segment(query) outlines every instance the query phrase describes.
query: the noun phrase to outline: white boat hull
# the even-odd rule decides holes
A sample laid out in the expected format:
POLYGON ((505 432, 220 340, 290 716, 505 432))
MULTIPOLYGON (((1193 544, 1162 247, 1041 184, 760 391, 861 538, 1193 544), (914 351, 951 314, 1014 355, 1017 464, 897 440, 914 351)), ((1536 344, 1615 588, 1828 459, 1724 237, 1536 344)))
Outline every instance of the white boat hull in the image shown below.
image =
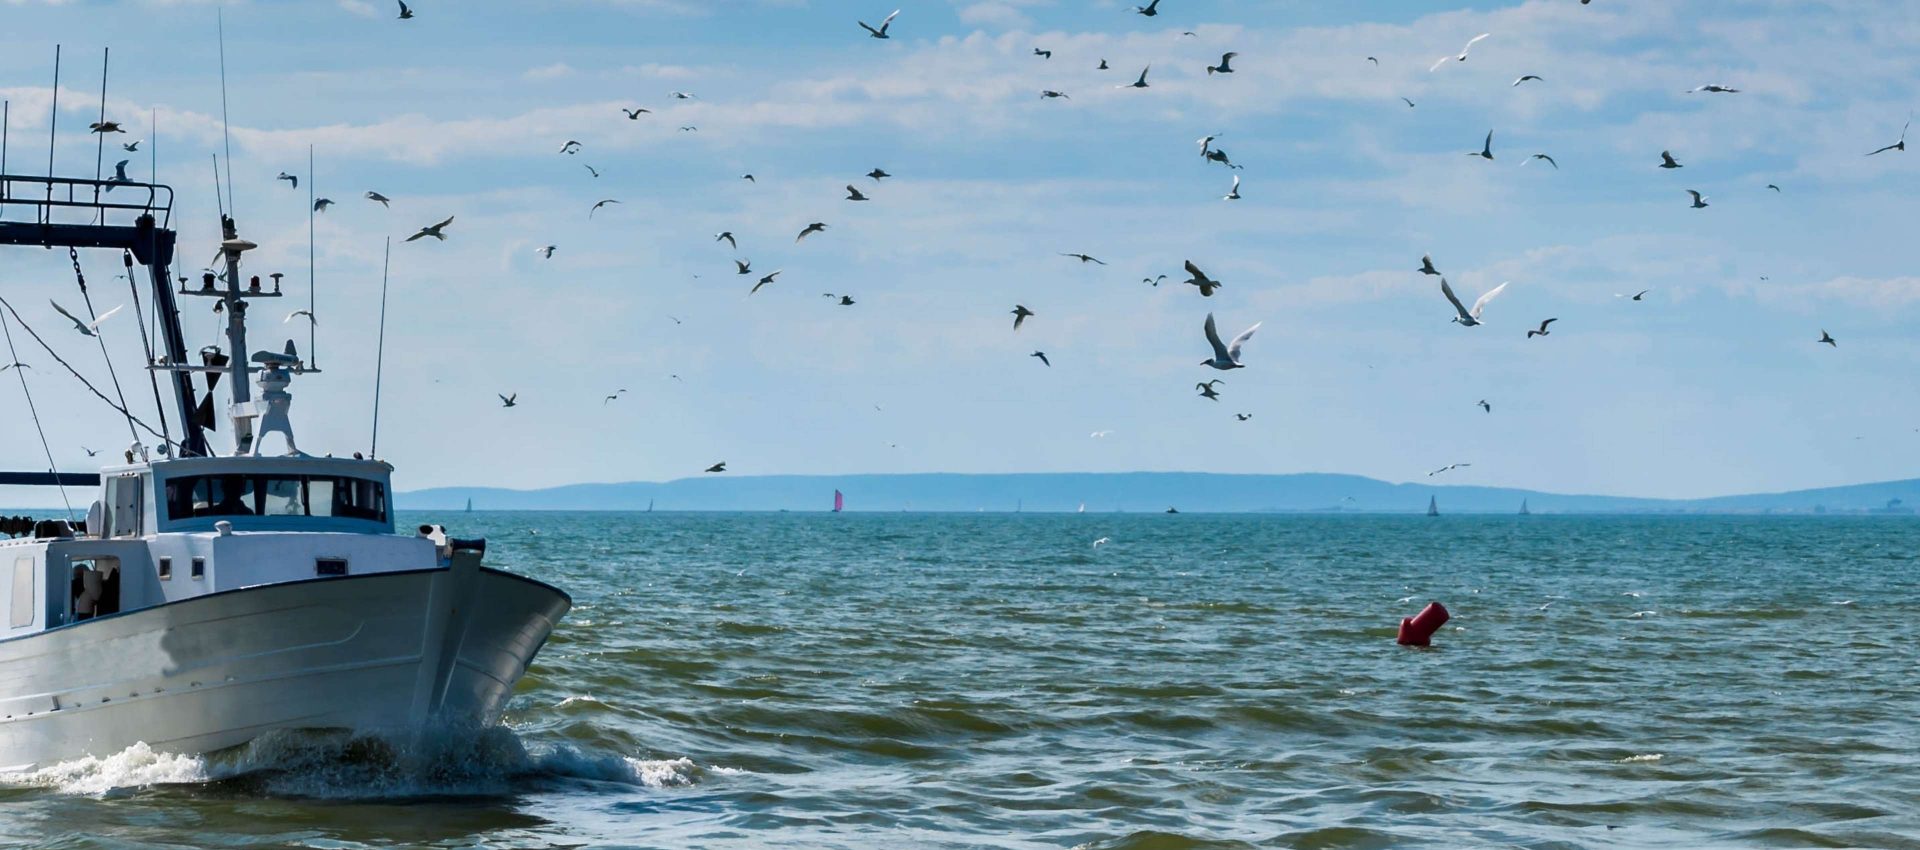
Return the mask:
POLYGON ((563 592, 539 582, 479 567, 477 553, 459 552, 449 567, 274 584, 217 593, 83 622, 0 643, 0 769, 21 770, 86 756, 104 757, 143 742, 159 752, 204 753, 242 744, 272 729, 387 729, 496 723, 516 683, 571 603, 563 592))

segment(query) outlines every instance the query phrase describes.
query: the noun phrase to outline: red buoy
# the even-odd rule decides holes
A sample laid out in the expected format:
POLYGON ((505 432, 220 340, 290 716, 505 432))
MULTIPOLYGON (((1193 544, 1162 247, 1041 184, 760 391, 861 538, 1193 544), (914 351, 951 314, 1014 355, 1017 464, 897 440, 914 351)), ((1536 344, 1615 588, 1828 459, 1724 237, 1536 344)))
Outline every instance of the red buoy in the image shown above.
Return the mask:
POLYGON ((1399 627, 1397 642, 1401 645, 1423 647, 1430 646, 1431 638, 1450 618, 1450 614, 1444 606, 1437 602, 1431 602, 1413 617, 1403 619, 1399 627))

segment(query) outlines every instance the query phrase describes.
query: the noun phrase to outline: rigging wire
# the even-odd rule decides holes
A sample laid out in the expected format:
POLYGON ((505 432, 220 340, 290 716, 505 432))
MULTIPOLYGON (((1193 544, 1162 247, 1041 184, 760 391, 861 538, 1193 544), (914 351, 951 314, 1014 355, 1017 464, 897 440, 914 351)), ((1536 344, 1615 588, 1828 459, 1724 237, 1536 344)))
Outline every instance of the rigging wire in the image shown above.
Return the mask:
MULTIPOLYGON (((149 376, 156 408, 156 417, 161 427, 163 439, 168 446, 172 444, 165 408, 158 383, 157 372, 148 367, 147 372, 149 376)), ((139 294, 139 287, 134 278, 134 257, 130 251, 123 251, 123 264, 126 270, 136 318, 140 319, 143 311, 139 294)), ((154 349, 144 321, 139 321, 141 340, 147 363, 150 367, 155 363, 154 349)))
POLYGON ((52 98, 50 111, 49 136, 47 200, 50 210, 53 197, 54 160, 57 137, 59 82, 61 63, 61 45, 56 44, 56 49, 52 98))
POLYGON ((309 334, 308 362, 317 370, 317 323, 315 281, 315 221, 317 210, 314 205, 316 192, 315 185, 314 149, 310 143, 309 150, 309 173, 308 177, 309 191, 308 207, 309 211, 309 308, 308 312, 309 334))
POLYGON ((383 272, 378 339, 376 357, 376 376, 373 409, 372 436, 368 455, 369 459, 377 459, 377 442, 382 381, 384 361, 384 340, 391 247, 391 236, 386 238, 386 248, 383 260, 383 272))
POLYGON ((106 348, 103 334, 98 327, 99 319, 92 304, 86 281, 79 262, 76 248, 70 247, 69 254, 78 287, 83 297, 90 321, 95 323, 92 336, 96 339, 107 367, 119 401, 119 408, 129 419, 128 425, 130 433, 136 443, 141 440, 131 421, 131 413, 127 411, 127 403, 111 358, 106 348))
POLYGON ((233 182, 231 172, 231 163, 232 159, 229 121, 228 117, 226 68, 224 44, 224 14, 222 8, 218 12, 219 63, 221 80, 223 135, 227 165, 227 209, 232 210, 237 218, 237 209, 233 199, 233 182))
MULTIPOLYGON (((107 133, 103 132, 96 132, 97 141, 96 158, 96 170, 94 190, 94 203, 99 204, 101 190, 100 182, 103 167, 104 145, 107 133)), ((106 121, 106 104, 110 48, 103 48, 103 55, 99 123, 103 125, 106 121)), ((99 222, 105 224, 105 210, 96 210, 99 222)))
POLYGON ((10 361, 15 365, 13 370, 18 374, 23 393, 49 465, 49 472, 53 474, 70 522, 74 519, 74 512, 64 484, 59 480, 57 466, 55 462, 33 399, 25 377, 25 368, 21 367, 10 329, 10 325, 4 315, 0 315, 0 332, 4 332, 4 336, 9 350, 10 361))
POLYGON ((132 423, 137 425, 155 437, 166 439, 163 434, 134 415, 122 405, 118 405, 110 398, 101 392, 76 369, 63 358, 21 318, 16 309, 4 297, 0 297, 0 304, 35 342, 84 386, 98 398, 128 419, 132 423))

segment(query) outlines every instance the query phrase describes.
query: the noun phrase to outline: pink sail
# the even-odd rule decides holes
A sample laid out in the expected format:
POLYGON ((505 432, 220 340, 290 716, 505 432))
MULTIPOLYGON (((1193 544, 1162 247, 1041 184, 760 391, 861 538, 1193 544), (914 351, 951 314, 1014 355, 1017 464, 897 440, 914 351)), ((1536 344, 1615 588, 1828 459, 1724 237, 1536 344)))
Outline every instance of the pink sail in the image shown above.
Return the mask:
POLYGON ((841 491, 835 490, 834 495, 834 502, 833 511, 837 513, 843 511, 844 507, 844 497, 841 491))

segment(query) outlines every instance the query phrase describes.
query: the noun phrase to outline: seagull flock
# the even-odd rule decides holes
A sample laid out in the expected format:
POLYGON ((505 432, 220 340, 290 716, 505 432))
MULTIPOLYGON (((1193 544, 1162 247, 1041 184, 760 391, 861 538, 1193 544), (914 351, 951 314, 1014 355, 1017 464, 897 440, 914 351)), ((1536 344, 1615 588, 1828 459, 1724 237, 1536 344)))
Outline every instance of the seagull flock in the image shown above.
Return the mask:
MULTIPOLYGON (((1196 348, 1208 355, 1198 365, 1223 373, 1249 367, 1243 359, 1244 348, 1262 324, 1257 321, 1229 340, 1221 339, 1213 311, 1205 312, 1196 348)), ((1486 310, 1512 284, 1506 281, 1483 292, 1469 305, 1462 301, 1430 253, 1422 255, 1416 273, 1439 278, 1440 294, 1451 309, 1450 321, 1470 330, 1487 325, 1486 310)), ((895 177, 883 167, 877 167, 846 184, 839 202, 885 206, 887 181, 895 177)), ((1227 286, 1190 259, 1183 262, 1184 283, 1192 287, 1196 297, 1211 299, 1227 286)), ((1481 33, 1468 39, 1458 51, 1439 56, 1426 70, 1433 74, 1471 59, 1476 46, 1494 37, 1494 33, 1481 33)), ((870 24, 871 18, 851 21, 869 40, 891 40, 902 10, 896 9, 870 24)), ((1201 159, 1237 172, 1242 170, 1218 143, 1223 134, 1215 132, 1197 140, 1201 159)), ((741 239, 736 230, 724 230, 713 237, 712 243, 723 243, 737 255, 732 258, 736 277, 755 275, 752 260, 741 254, 741 239)), ((404 241, 447 243, 455 218, 451 215, 436 223, 421 227, 404 241)), ((120 310, 116 307, 86 322, 55 303, 53 308, 84 336, 97 336, 101 324, 120 310)), ((1235 74, 1240 51, 1226 51, 1212 64, 1204 64, 1202 82, 1235 74)), ((1045 322, 1048 318, 1020 303, 1011 307, 1011 332, 1017 333, 1033 322, 1045 322)), ((1152 62, 1141 62, 1137 77, 1114 84, 1115 90, 1151 89, 1152 62)), ((1736 96, 1743 89, 1723 83, 1710 83, 1682 90, 1686 95, 1736 96)), ((1488 129, 1479 148, 1466 154, 1491 163, 1502 154, 1496 149, 1496 129, 1488 129)), ((1217 377, 1195 383, 1198 398, 1218 402, 1227 381, 1217 377)), ((832 225, 821 220, 799 226, 792 245, 803 246, 810 237, 827 233, 832 225)), ((655 111, 644 106, 621 106, 608 120, 638 122, 655 111)), ((1512 80, 1508 88, 1552 86, 1551 76, 1527 72, 1512 80)), ((1893 142, 1864 153, 1869 157, 1903 152, 1910 119, 1893 142)), ((777 283, 783 269, 759 274, 744 295, 750 297, 777 283)), ((563 138, 557 148, 558 156, 579 157, 591 147, 577 138, 563 138)), ((1676 173, 1686 165, 1670 150, 1661 150, 1653 167, 1676 173)), ((1079 266, 1108 266, 1107 262, 1085 251, 1058 251, 1079 266)), ((1546 318, 1525 331, 1524 341, 1550 337, 1556 318, 1546 318)), ((1694 210, 1711 209, 1710 198, 1698 189, 1681 186, 1694 210)), ((617 197, 597 200, 585 213, 588 221, 622 203, 617 197)), ((1542 161, 1558 172, 1562 166, 1547 152, 1533 152, 1519 159, 1522 165, 1542 161)), ((1149 19, 1161 15, 1161 0, 1154 0, 1131 8, 1132 13, 1149 19)), ((1038 97, 1045 101, 1071 101, 1071 92, 1056 88, 1038 88, 1038 97)), ((1033 46, 1037 64, 1051 67, 1055 54, 1051 46, 1033 46)), ((1222 201, 1242 201, 1242 178, 1236 173, 1222 201)), ((126 133, 119 123, 103 121, 90 126, 95 134, 126 133)), ((399 20, 413 22, 421 18, 407 2, 397 0, 399 20)), ((371 189, 361 197, 390 210, 392 198, 371 189)), ((1036 349, 1027 356, 1045 369, 1054 367, 1053 356, 1036 349)), ((836 306, 853 307, 858 302, 849 294, 824 293, 836 306)), ((503 409, 519 407, 518 393, 500 393, 499 400, 503 409)), ((1431 477, 1472 466, 1468 463, 1452 463, 1426 473, 1431 477)), ((297 190, 301 181, 297 175, 282 171, 274 178, 297 190)), ((325 214, 336 202, 319 197, 312 204, 313 213, 325 214)), ((1149 273, 1140 281, 1156 288, 1171 276, 1149 273)), ((116 167, 113 183, 129 183, 124 159, 116 167)), ((623 387, 602 397, 603 406, 616 402, 628 393, 623 387)), ((559 246, 550 244, 535 249, 542 259, 551 260, 559 246)), ((1643 303, 1649 291, 1645 289, 1615 297, 1643 303)), ((1837 340, 1822 329, 1816 343, 1837 347, 1837 340)), ((676 101, 695 100, 695 93, 674 91, 667 96, 676 101)), ((311 312, 295 311, 286 321, 301 317, 318 324, 311 312)), ((590 179, 598 179, 603 171, 591 164, 584 164, 590 179)), ((725 461, 704 468, 707 473, 727 472, 725 461)), ((1380 67, 1380 56, 1365 56, 1354 60, 1380 67)), ((1494 412, 1492 404, 1484 398, 1475 403, 1487 414, 1494 412)), ((1113 66, 1102 56, 1095 71, 1107 71, 1113 66)), ((752 171, 739 175, 743 182, 758 183, 752 171)), ((124 151, 137 151, 140 140, 121 145, 124 151)), ((1251 413, 1236 413, 1236 421, 1245 422, 1253 418, 1251 413)), ((1417 107, 1414 99, 1399 97, 1408 109, 1417 107)), ((694 125, 682 125, 681 132, 698 132, 694 125)), ((1112 431, 1094 431, 1093 437, 1104 437, 1112 431)), ((1783 192, 1777 184, 1767 184, 1766 189, 1783 192)), ((27 364, 11 364, 5 368, 23 367, 27 364)))

